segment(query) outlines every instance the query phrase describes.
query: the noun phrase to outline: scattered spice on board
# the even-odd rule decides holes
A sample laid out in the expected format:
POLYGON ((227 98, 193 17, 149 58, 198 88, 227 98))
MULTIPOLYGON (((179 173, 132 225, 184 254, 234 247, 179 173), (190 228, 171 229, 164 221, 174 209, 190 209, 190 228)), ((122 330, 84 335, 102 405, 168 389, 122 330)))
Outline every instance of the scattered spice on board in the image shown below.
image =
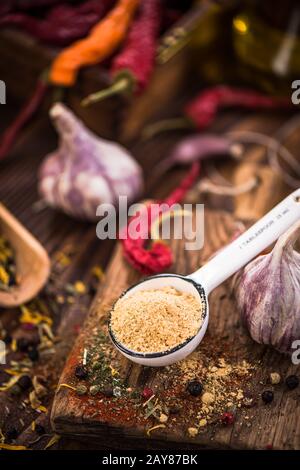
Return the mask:
POLYGON ((12 287, 18 284, 15 259, 13 250, 8 240, 4 236, 0 234, 0 290, 8 291, 12 287))
POLYGON ((143 352, 159 352, 168 350, 182 343, 196 334, 201 326, 203 319, 203 310, 201 302, 194 295, 179 291, 172 287, 164 287, 160 289, 138 291, 120 298, 116 303, 111 313, 110 325, 113 333, 116 339, 125 346, 134 351, 143 352))
POLYGON ((199 420, 198 425, 201 419, 206 419, 207 423, 212 422, 217 417, 238 407, 242 404, 244 397, 244 391, 242 387, 243 377, 250 378, 253 367, 246 360, 239 363, 235 363, 227 362, 225 358, 221 357, 212 361, 207 358, 205 358, 202 351, 197 351, 184 360, 179 366, 184 377, 190 378, 195 373, 201 377, 201 382, 203 386, 203 392, 199 399, 199 405, 197 417, 199 420))
MULTIPOLYGON (((113 359, 115 352, 106 334, 101 330, 95 332, 93 344, 86 349, 87 353, 85 356, 86 366, 78 365, 75 370, 75 376, 78 369, 85 367, 86 373, 85 379, 88 379, 89 387, 89 394, 93 396, 100 393, 107 397, 118 397, 124 394, 127 394, 126 387, 117 369, 115 368, 113 359)), ((77 388, 77 393, 82 395, 82 390, 77 388)))
MULTIPOLYGON (((151 374, 151 382, 140 381, 131 385, 130 371, 109 340, 108 327, 104 319, 101 324, 94 328, 88 336, 84 336, 81 346, 71 359, 69 371, 63 379, 77 391, 71 390, 66 392, 80 400, 73 405, 84 407, 85 416, 93 420, 119 425, 143 426, 147 436, 158 431, 162 433, 171 431, 184 433, 193 438, 209 431, 213 434, 217 426, 232 426, 236 421, 245 423, 246 427, 251 426, 251 408, 259 404, 259 391, 254 391, 254 382, 255 372, 260 366, 259 360, 249 362, 245 360, 239 361, 232 345, 228 345, 222 340, 208 337, 201 343, 201 347, 184 360, 166 367, 155 369, 155 374, 151 374), (88 349, 87 364, 88 377, 84 380, 77 379, 74 373, 74 367, 82 364, 85 349, 88 349)), ((147 373, 147 367, 143 371, 147 373)))

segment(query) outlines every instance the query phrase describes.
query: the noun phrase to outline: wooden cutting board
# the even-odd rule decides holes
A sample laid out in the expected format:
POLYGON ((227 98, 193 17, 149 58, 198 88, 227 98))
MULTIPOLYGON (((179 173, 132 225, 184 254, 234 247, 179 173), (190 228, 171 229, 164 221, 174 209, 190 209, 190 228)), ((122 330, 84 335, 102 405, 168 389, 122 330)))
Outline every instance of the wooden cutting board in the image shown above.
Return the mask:
MULTIPOLYGON (((121 247, 117 246, 86 322, 66 363, 52 409, 52 423, 56 433, 89 438, 89 442, 110 436, 112 448, 123 446, 129 448, 153 446, 155 441, 161 447, 189 448, 194 446, 208 448, 257 448, 300 449, 300 388, 289 392, 283 382, 274 386, 269 383, 270 372, 278 372, 283 379, 290 374, 298 372, 288 359, 268 348, 254 343, 248 335, 241 323, 232 293, 230 280, 219 287, 210 295, 210 321, 208 331, 198 350, 184 362, 167 368, 145 368, 129 362, 114 349, 107 338, 106 331, 107 315, 113 303, 126 288, 138 280, 139 276, 123 259, 121 247), (205 386, 210 386, 206 376, 207 370, 219 370, 220 360, 233 368, 245 361, 251 366, 248 374, 232 373, 220 383, 224 384, 222 403, 207 421, 206 425, 198 427, 202 417, 201 397, 194 398, 186 392, 187 378, 200 377, 205 386), (81 363, 85 347, 91 355, 101 352, 96 371, 90 368, 91 378, 79 381, 74 375, 75 366, 81 363), (101 391, 94 396, 89 393, 81 396, 74 390, 79 384, 89 387, 94 382, 101 383, 101 391), (262 390, 274 390, 274 401, 266 406, 261 399, 262 390), (233 425, 224 425, 220 419, 225 411, 233 412, 235 419, 233 425), (145 404, 140 394, 145 387, 151 388, 156 396, 145 404), (188 430, 191 426, 199 429, 196 437, 191 437, 188 430), (162 424, 159 420, 162 414, 167 415, 167 421, 162 424), (122 395, 110 397, 112 381, 115 395, 122 395), (238 390, 242 390, 242 399, 237 400, 238 390), (156 405, 158 409, 153 411, 157 416, 150 415, 156 405)), ((230 241, 237 229, 236 219, 226 212, 205 210, 205 246, 198 252, 183 250, 183 241, 171 241, 175 264, 170 271, 186 275, 199 267, 217 250, 230 241)))

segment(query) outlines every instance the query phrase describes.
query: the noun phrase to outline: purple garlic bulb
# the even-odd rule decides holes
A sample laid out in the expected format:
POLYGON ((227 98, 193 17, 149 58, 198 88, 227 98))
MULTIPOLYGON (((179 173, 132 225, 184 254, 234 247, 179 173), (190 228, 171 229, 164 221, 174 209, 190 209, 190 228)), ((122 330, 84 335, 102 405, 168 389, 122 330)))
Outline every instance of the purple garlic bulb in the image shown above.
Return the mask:
POLYGON ((294 341, 300 339, 300 254, 294 250, 294 246, 300 234, 300 221, 283 234, 278 240, 272 251, 265 255, 260 256, 246 266, 237 279, 235 286, 235 293, 238 306, 242 316, 251 336, 256 342, 272 346, 280 352, 291 354, 293 350, 292 345, 294 341))
POLYGON ((39 175, 39 192, 50 206, 60 209, 68 214, 77 218, 88 220, 96 220, 96 208, 102 203, 117 203, 119 195, 127 196, 129 204, 141 194, 143 186, 143 177, 141 168, 127 150, 119 144, 100 138, 87 129, 81 121, 64 105, 60 103, 56 103, 49 112, 60 137, 59 145, 57 149, 46 157, 40 168, 39 175))

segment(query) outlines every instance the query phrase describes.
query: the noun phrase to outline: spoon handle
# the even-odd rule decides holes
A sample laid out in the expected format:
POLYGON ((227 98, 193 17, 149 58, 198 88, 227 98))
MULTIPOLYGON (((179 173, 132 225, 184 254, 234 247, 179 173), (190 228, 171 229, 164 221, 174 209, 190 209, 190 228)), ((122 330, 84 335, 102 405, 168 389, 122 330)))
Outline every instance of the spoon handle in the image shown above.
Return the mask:
POLYGON ((206 264, 188 277, 192 279, 203 286, 207 294, 244 266, 274 242, 295 223, 300 220, 300 187, 281 202, 245 232, 226 247, 206 264))

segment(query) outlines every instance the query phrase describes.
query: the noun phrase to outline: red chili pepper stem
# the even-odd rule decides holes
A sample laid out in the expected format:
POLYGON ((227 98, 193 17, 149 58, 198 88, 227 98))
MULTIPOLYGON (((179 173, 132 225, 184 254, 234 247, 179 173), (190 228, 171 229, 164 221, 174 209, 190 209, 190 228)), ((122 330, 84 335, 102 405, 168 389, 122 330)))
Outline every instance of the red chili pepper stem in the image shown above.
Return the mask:
POLYGON ((151 139, 156 136, 156 135, 166 131, 171 131, 180 130, 193 129, 195 126, 191 119, 187 117, 178 117, 180 118, 167 119, 158 121, 150 124, 145 127, 142 132, 142 140, 147 140, 151 139))
POLYGON ((63 102, 65 97, 66 89, 65 87, 58 86, 53 88, 52 97, 52 102, 54 103, 59 102, 63 102))
POLYGON ((134 79, 130 73, 123 73, 118 75, 111 86, 107 88, 91 94, 89 95, 81 101, 81 106, 86 107, 101 101, 109 97, 119 94, 129 94, 129 95, 133 92, 134 86, 134 79))

